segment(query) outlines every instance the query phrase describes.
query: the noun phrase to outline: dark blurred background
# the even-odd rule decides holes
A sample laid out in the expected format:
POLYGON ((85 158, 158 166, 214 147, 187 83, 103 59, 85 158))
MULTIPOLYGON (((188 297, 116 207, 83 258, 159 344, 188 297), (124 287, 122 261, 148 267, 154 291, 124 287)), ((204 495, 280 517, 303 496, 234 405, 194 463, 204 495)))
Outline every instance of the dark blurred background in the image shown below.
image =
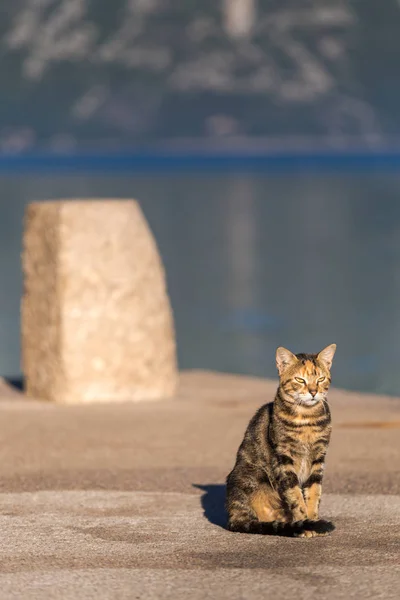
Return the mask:
POLYGON ((19 305, 22 287, 20 257, 23 210, 28 201, 61 198, 122 197, 138 199, 157 239, 167 271, 169 289, 175 315, 181 368, 202 368, 275 377, 274 350, 284 344, 294 351, 316 351, 335 341, 338 345, 334 380, 337 386, 398 395, 400 380, 400 98, 400 3, 395 0, 96 0, 3 0, 0 7, 0 62, 2 77, 0 108, 0 242, 0 375, 19 377, 19 305))

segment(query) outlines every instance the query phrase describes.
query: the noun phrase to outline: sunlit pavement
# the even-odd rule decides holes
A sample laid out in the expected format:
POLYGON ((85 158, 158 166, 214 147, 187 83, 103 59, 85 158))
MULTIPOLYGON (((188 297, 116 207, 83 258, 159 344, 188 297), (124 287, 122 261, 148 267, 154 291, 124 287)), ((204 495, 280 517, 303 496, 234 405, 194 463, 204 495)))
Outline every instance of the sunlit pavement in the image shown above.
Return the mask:
POLYGON ((23 398, 2 385, 1 417, 0 504, 1 539, 0 550, 0 598, 250 598, 308 598, 317 591, 325 598, 399 598, 400 590, 400 400, 333 390, 330 396, 335 428, 328 459, 321 511, 323 516, 334 519, 337 529, 330 537, 298 540, 227 533, 224 527, 224 478, 231 467, 246 424, 256 408, 273 396, 277 382, 193 371, 182 375, 179 393, 173 400, 115 405, 56 406, 23 398))

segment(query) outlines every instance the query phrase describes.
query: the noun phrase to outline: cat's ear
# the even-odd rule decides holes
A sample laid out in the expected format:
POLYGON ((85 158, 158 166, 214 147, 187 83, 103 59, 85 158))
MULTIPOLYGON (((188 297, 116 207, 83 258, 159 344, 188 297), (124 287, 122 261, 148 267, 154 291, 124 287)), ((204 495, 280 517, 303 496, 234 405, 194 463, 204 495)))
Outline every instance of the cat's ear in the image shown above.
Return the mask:
POLYGON ((326 366, 330 369, 332 364, 333 359, 336 349, 336 344, 332 344, 320 351, 317 357, 320 361, 324 362, 326 366))
POLYGON ((297 360, 297 357, 291 352, 283 347, 279 347, 276 352, 276 364, 278 371, 280 375, 290 366, 294 364, 297 360))

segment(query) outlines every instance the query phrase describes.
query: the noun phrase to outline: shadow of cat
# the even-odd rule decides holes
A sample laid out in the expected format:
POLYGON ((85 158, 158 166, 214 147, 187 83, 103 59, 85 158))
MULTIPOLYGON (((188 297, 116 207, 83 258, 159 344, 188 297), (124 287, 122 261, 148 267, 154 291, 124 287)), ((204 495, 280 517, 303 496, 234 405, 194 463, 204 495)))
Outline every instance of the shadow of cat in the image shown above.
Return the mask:
POLYGON ((199 484, 193 484, 194 487, 204 492, 201 498, 201 503, 204 513, 204 515, 210 523, 225 529, 227 521, 227 515, 225 507, 226 487, 224 484, 207 484, 203 485, 199 484))

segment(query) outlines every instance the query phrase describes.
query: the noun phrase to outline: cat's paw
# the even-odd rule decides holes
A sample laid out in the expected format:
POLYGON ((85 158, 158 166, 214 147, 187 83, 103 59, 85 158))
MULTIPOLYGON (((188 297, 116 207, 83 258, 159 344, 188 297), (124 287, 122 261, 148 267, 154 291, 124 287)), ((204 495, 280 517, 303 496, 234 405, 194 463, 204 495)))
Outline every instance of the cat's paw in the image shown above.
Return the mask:
POLYGON ((294 535, 294 537, 301 538, 309 538, 316 537, 318 534, 316 532, 309 530, 305 530, 297 534, 296 532, 294 535))
POLYGON ((305 530, 304 524, 305 522, 304 520, 301 520, 297 521, 292 521, 290 524, 290 529, 293 537, 300 538, 306 538, 313 537, 313 533, 314 532, 305 530))
POLYGON ((292 521, 288 526, 290 529, 291 534, 295 537, 304 537, 303 534, 305 533, 304 524, 304 520, 299 520, 301 521, 292 521))
POLYGON ((327 535, 331 533, 335 530, 335 525, 330 521, 322 519, 314 520, 309 520, 304 521, 303 524, 304 530, 311 532, 315 534, 315 536, 322 536, 327 535))

